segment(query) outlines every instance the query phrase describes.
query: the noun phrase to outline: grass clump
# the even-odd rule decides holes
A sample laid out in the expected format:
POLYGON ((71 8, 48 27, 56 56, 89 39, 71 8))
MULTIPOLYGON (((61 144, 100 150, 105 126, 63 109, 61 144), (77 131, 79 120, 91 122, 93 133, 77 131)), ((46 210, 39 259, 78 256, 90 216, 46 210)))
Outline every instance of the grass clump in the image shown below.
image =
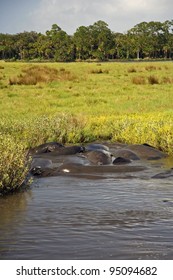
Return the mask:
POLYGON ((138 85, 142 85, 146 84, 146 80, 145 77, 141 76, 136 76, 132 78, 132 83, 138 85))
POLYGON ((11 136, 5 135, 0 135, 0 150, 1 154, 0 159, 0 195, 4 195, 15 191, 21 187, 26 179, 27 174, 28 172, 28 168, 26 152, 25 147, 18 141, 14 141, 14 140, 11 136))
POLYGON ((106 69, 104 70, 100 68, 101 69, 93 69, 89 72, 92 74, 105 74, 103 73, 108 74, 109 72, 110 71, 106 69))
POLYGON ((128 68, 127 72, 130 73, 136 73, 137 71, 137 69, 133 66, 129 68, 128 68))
POLYGON ((22 74, 19 75, 14 77, 10 77, 9 80, 9 84, 12 85, 16 85, 14 84, 21 85, 35 85, 39 83, 48 83, 53 81, 57 81, 62 80, 60 81, 72 80, 75 78, 74 75, 72 75, 70 71, 67 71, 63 68, 58 69, 45 66, 32 66, 28 68, 24 68, 22 71, 22 74))
POLYGON ((156 76, 152 75, 148 77, 148 83, 152 85, 155 84, 159 84, 159 80, 156 76))
POLYGON ((163 77, 162 82, 164 84, 172 84, 173 82, 173 78, 171 77, 163 77))
POLYGON ((148 71, 153 71, 158 69, 157 66, 151 65, 147 65, 146 67, 145 65, 145 70, 148 71))

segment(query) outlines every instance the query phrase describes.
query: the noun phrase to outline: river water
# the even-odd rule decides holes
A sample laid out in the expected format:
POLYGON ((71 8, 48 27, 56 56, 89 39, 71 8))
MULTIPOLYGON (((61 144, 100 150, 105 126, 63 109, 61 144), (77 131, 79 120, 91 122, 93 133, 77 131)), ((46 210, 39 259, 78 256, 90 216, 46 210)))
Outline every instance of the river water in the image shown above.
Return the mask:
POLYGON ((144 173, 139 172, 138 175, 131 174, 126 177, 121 178, 121 176, 92 177, 88 176, 80 177, 70 175, 36 179, 29 190, 13 195, 1 198, 0 201, 0 259, 51 259, 141 259, 173 259, 173 177, 162 179, 154 179, 144 173))

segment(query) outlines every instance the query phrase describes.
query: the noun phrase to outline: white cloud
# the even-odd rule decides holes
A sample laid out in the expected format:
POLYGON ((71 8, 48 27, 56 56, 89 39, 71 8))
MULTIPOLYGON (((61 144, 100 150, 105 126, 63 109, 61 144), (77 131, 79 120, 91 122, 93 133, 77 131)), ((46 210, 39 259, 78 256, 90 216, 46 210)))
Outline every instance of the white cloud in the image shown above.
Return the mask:
POLYGON ((39 30, 43 32, 51 28, 52 24, 56 23, 71 35, 74 32, 76 28, 82 25, 86 26, 94 23, 99 20, 103 20, 108 23, 110 28, 114 31, 118 31, 122 32, 127 30, 142 21, 150 21, 154 20, 163 21, 167 19, 171 19, 172 0, 159 0, 159 4, 157 0, 69 0, 40 0, 40 3, 38 7, 30 16, 33 24, 36 31, 39 30))

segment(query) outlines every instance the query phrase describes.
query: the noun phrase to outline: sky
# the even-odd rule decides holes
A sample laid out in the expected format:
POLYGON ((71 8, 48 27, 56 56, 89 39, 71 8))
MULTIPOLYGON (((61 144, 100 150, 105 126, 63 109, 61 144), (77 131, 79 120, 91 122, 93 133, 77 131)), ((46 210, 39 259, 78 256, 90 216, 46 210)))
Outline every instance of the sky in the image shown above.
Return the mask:
POLYGON ((115 32, 120 32, 124 33, 137 24, 144 21, 148 22, 151 21, 159 21, 161 22, 173 19, 172 11, 173 11, 173 0, 0 0, 0 33, 5 33, 14 34, 26 31, 34 31, 44 33, 52 28, 52 24, 56 24, 59 26, 71 36, 79 26, 87 26, 91 25, 99 20, 102 20, 106 22, 111 30, 115 32))

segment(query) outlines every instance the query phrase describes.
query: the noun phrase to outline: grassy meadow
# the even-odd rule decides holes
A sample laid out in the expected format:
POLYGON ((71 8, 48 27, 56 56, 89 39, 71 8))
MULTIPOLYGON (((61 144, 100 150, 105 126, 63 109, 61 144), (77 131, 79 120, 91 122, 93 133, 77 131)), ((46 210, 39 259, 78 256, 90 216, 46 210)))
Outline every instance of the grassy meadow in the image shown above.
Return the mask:
POLYGON ((21 185, 27 172, 26 156, 28 148, 41 144, 47 141, 59 141, 65 143, 82 143, 97 140, 115 141, 130 143, 142 143, 146 142, 172 155, 173 151, 173 62, 164 62, 96 63, 83 62, 75 63, 38 63, 6 62, 0 61, 0 68, 0 188, 5 194, 12 184, 14 189, 21 185), (13 179, 11 175, 13 169, 13 179))

